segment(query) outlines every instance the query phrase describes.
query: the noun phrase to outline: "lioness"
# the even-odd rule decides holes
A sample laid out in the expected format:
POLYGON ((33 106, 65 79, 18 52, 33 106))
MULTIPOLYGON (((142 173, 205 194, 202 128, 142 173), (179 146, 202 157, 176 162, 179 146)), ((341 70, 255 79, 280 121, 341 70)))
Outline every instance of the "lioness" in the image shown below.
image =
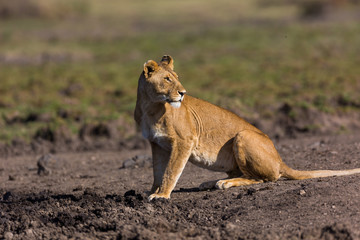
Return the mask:
POLYGON ((137 99, 134 117, 137 123, 141 127, 143 136, 149 140, 152 148, 153 168, 154 179, 149 200, 156 198, 169 198, 188 160, 198 166, 215 171, 219 171, 228 173, 228 178, 219 180, 202 183, 199 188, 204 189, 213 188, 224 189, 236 186, 253 184, 268 181, 275 181, 282 177, 290 179, 302 179, 346 175, 360 173, 360 168, 351 170, 335 171, 328 170, 312 171, 300 171, 292 169, 283 162, 269 137, 259 130, 235 114, 222 108, 202 100, 186 95, 186 90, 179 81, 178 75, 174 71, 174 62, 172 57, 164 55, 159 63, 152 60, 146 62, 138 82, 137 99))

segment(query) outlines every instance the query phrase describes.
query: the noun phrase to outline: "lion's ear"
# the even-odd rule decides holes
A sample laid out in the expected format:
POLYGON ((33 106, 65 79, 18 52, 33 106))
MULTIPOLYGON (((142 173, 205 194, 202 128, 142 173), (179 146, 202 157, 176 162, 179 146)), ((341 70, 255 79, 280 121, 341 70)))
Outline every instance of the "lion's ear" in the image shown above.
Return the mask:
POLYGON ((172 71, 174 68, 174 61, 172 57, 168 55, 164 55, 161 60, 161 64, 168 66, 172 71))
POLYGON ((144 65, 144 74, 146 78, 149 78, 153 73, 154 72, 159 68, 158 64, 154 61, 152 60, 148 60, 144 65))

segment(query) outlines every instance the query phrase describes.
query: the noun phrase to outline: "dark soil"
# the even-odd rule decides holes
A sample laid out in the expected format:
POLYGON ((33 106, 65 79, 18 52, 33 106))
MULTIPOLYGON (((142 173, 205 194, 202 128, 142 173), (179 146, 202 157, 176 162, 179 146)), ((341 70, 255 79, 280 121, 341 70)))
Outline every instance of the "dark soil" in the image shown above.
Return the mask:
MULTIPOLYGON (((360 175, 296 181, 281 180, 277 182, 234 188, 226 190, 199 191, 197 187, 201 182, 224 177, 224 173, 216 173, 201 169, 189 163, 186 168, 169 200, 159 200, 148 202, 146 192, 152 185, 152 170, 149 150, 131 150, 126 148, 118 151, 99 151, 45 155, 13 156, 0 159, 0 239, 142 239, 360 239, 360 175)), ((351 135, 307 137, 276 142, 277 148, 285 161, 292 167, 299 169, 347 169, 360 167, 360 134, 351 135)))

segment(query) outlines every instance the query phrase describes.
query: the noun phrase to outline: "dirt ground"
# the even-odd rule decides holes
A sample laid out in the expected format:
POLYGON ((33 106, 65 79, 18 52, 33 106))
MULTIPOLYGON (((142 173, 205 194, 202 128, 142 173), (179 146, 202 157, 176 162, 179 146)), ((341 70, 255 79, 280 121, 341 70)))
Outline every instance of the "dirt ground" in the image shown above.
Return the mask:
MULTIPOLYGON (((272 183, 267 183, 225 190, 199 191, 197 186, 204 181, 225 177, 225 174, 212 172, 188 164, 169 200, 159 200, 148 202, 146 192, 152 185, 152 169, 149 149, 127 150, 120 151, 101 151, 66 153, 57 153, 50 155, 9 156, 5 158, 0 158, 0 238, 9 239, 360 239, 360 175, 296 181, 282 180, 272 183)), ((283 139, 275 143, 283 159, 290 166, 297 169, 347 169, 360 167, 360 133, 350 135, 301 137, 296 139, 283 139)))

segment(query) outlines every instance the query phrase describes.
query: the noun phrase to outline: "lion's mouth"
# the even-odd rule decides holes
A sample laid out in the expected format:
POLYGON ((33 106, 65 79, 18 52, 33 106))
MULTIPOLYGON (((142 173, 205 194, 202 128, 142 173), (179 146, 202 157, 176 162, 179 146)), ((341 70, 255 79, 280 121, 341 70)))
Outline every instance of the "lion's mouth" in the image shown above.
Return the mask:
POLYGON ((176 100, 166 99, 166 102, 171 103, 177 102, 181 103, 183 101, 184 97, 183 95, 181 98, 180 96, 180 98, 176 100))
POLYGON ((165 101, 168 103, 173 107, 175 108, 179 108, 181 105, 181 101, 182 103, 183 98, 180 99, 176 101, 175 101, 168 99, 165 101))
POLYGON ((166 102, 169 103, 173 103, 180 102, 181 104, 182 100, 178 100, 172 101, 174 100, 167 99, 166 102))

